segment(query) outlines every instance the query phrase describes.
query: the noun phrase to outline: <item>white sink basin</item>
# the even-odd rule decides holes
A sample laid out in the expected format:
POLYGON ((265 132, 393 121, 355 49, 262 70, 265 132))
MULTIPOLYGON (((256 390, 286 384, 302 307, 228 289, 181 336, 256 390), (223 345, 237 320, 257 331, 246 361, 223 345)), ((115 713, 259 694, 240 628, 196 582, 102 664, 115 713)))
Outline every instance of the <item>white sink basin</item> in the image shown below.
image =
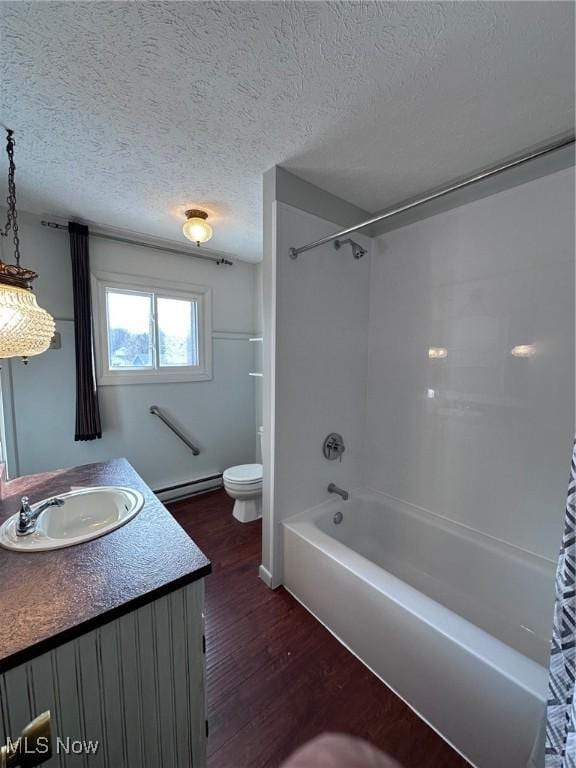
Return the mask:
MULTIPOLYGON (((44 551, 68 547, 102 536, 122 526, 138 514, 145 502, 141 492, 128 488, 111 486, 82 488, 58 495, 65 503, 61 506, 53 506, 46 509, 39 515, 34 532, 24 536, 17 536, 18 513, 7 519, 0 528, 0 546, 12 550, 31 552, 44 551)), ((31 506, 32 512, 46 500, 42 500, 31 506)))

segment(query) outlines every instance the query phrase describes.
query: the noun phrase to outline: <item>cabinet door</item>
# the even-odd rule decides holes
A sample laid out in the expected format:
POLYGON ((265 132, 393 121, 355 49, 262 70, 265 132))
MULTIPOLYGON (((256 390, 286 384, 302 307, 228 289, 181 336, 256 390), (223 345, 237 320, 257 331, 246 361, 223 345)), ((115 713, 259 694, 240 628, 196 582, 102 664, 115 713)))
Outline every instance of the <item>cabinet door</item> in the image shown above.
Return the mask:
POLYGON ((50 711, 53 755, 42 764, 56 768, 87 766, 95 768, 206 768, 206 728, 203 637, 203 581, 198 581, 131 612, 0 676, 0 745, 16 739, 26 725, 40 713, 50 711))

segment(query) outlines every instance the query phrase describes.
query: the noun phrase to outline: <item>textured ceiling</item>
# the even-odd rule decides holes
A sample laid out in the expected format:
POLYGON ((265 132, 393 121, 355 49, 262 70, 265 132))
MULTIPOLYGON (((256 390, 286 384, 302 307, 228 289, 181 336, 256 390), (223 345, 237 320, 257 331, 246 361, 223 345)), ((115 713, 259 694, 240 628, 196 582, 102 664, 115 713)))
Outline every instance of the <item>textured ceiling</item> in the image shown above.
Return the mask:
POLYGON ((261 174, 275 163, 372 212, 485 166, 572 128, 574 109, 574 5, 570 2, 333 2, 0 2, 1 86, 0 120, 16 130, 19 207, 44 214, 80 217, 97 223, 184 241, 179 228, 186 206, 206 207, 216 234, 209 245, 252 261, 261 258, 261 174))

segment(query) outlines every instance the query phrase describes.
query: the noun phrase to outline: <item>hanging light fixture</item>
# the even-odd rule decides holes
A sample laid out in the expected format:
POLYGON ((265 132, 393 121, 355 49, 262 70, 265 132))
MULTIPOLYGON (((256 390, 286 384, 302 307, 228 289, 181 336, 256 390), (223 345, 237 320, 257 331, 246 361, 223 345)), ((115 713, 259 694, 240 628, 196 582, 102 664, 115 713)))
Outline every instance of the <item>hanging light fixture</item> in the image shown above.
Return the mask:
POLYGON ((7 139, 7 151, 9 162, 7 207, 7 221, 4 231, 0 231, 1 237, 7 237, 11 229, 13 238, 15 264, 6 264, 0 258, 0 358, 22 357, 26 363, 28 357, 42 353, 48 348, 55 331, 55 324, 51 315, 37 305, 36 299, 32 291, 32 282, 38 277, 37 273, 20 265, 20 248, 16 204, 14 149, 15 143, 13 130, 6 129, 7 139))
POLYGON ((206 242, 212 238, 212 227, 206 221, 208 215, 205 211, 196 209, 189 209, 185 213, 187 219, 183 225, 183 233, 185 237, 194 242, 199 247, 201 243, 206 242))

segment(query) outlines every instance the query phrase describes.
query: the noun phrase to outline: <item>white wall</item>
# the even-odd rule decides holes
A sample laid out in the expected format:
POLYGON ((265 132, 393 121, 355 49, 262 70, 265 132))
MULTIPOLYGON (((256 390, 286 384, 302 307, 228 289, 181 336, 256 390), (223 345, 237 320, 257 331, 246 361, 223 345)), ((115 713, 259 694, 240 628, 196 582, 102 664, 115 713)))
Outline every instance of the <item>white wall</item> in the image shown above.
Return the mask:
POLYGON ((389 233, 376 241, 371 272, 366 436, 366 483, 372 487, 510 543, 555 560, 559 547, 574 427, 574 171, 570 168, 389 233), (535 344, 536 354, 530 360, 513 357, 509 352, 517 344, 535 344), (428 360, 429 346, 447 347, 447 359, 428 360))
MULTIPOLYGON (((238 262, 232 267, 221 267, 182 256, 92 238, 90 242, 91 267, 95 269, 156 277, 211 286, 213 290, 213 329, 214 379, 207 382, 100 387, 99 392, 103 430, 103 439, 87 443, 74 443, 75 393, 73 315, 68 232, 47 230, 36 216, 20 215, 23 263, 40 272, 36 292, 40 304, 58 318, 58 329, 62 335, 62 348, 31 359, 27 367, 17 360, 11 362, 12 394, 14 400, 15 426, 11 438, 17 454, 19 474, 23 474, 99 460, 115 456, 126 456, 153 488, 184 482, 222 471, 226 466, 255 460, 255 383, 248 374, 254 367, 254 347, 247 338, 255 332, 257 319, 257 270, 255 265, 238 262), (151 403, 163 407, 201 447, 201 455, 196 457, 156 418, 147 413, 151 403)), ((9 371, 3 365, 4 393, 10 395, 9 371)))
MULTIPOLYGON (((264 552, 263 563, 275 576, 281 572, 281 521, 287 517, 328 499, 327 486, 331 481, 346 489, 357 487, 361 481, 365 390, 368 307, 368 288, 370 256, 355 262, 349 247, 336 251, 331 245, 320 248, 293 261, 287 256, 290 246, 314 240, 334 231, 334 224, 282 203, 275 203, 275 275, 268 276, 274 281, 274 308, 276 327, 273 371, 267 370, 267 376, 274 377, 275 405, 273 412, 265 409, 264 431, 271 433, 273 461, 265 465, 265 482, 271 489, 269 502, 273 521, 274 552, 264 552), (323 440, 331 431, 343 434, 346 450, 342 462, 325 460, 322 453, 323 440)), ((265 298, 271 288, 265 278, 265 298)), ((370 242, 359 235, 358 240, 367 246, 370 242)), ((270 330, 271 324, 267 316, 266 331, 270 330)))

